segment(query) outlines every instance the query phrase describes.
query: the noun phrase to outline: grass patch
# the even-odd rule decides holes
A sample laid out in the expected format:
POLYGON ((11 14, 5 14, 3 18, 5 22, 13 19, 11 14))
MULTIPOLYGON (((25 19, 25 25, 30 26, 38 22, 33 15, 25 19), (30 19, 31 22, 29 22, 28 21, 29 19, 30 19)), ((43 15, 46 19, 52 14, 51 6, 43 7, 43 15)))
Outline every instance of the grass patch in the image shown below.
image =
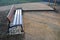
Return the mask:
POLYGON ((0 14, 0 37, 6 34, 7 33, 8 25, 7 26, 8 22, 6 17, 8 13, 8 11, 1 11, 0 14))
MULTIPOLYGON (((0 0, 0 6, 2 6, 14 4, 18 4, 21 3, 19 4, 23 3, 34 2, 48 2, 48 0, 0 0)), ((52 1, 53 0, 49 1, 52 2, 52 1)), ((60 4, 59 1, 58 4, 60 4)))
POLYGON ((0 6, 8 5, 15 4, 23 3, 30 2, 40 2, 44 0, 0 0, 0 6))

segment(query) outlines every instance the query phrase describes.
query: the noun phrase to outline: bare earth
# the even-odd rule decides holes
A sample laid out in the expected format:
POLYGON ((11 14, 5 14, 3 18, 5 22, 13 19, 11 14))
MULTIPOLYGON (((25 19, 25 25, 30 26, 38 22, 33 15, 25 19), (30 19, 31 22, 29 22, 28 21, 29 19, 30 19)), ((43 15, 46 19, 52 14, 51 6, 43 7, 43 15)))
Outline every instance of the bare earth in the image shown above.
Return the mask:
MULTIPOLYGON (((60 14, 53 11, 29 11, 28 12, 27 11, 22 13, 24 13, 24 16, 23 16, 23 26, 24 26, 25 35, 24 35, 25 37, 23 38, 23 40, 60 40, 60 14)), ((9 10, 10 9, 10 6, 0 7, 0 11, 5 11, 5 9, 9 10), (2 10, 1 9, 2 8, 2 10), (6 7, 6 8, 5 8, 6 7), (9 8, 8 7, 9 7, 9 8)), ((10 40, 13 40, 14 38, 10 40)), ((16 40, 17 40, 17 39, 16 40)))
POLYGON ((58 35, 59 35, 58 32, 60 32, 60 20, 59 16, 60 14, 54 13, 56 12, 52 12, 42 11, 44 12, 38 11, 40 12, 24 12, 24 25, 25 35, 25 39, 23 40, 59 40, 60 39, 58 35))

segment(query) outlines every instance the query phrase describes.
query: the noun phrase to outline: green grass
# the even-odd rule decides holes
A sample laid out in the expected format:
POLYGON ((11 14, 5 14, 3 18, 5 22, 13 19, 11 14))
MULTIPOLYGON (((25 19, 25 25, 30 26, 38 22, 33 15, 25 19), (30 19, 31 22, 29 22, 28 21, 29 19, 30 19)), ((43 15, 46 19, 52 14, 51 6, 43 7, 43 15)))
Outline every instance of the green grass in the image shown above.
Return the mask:
MULTIPOLYGON (((31 2, 43 2, 47 0, 0 0, 0 6, 2 6, 14 4, 24 3, 31 2)), ((60 4, 59 2, 58 4, 60 4)))
POLYGON ((8 5, 15 4, 23 3, 30 2, 40 2, 44 0, 0 0, 0 6, 8 5))

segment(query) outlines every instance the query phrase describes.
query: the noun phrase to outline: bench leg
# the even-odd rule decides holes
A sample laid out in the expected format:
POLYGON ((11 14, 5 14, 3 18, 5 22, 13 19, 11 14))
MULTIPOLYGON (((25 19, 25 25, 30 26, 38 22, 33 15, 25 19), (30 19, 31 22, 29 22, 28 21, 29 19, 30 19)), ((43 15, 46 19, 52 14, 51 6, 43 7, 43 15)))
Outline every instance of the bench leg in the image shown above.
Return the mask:
POLYGON ((21 24, 21 32, 24 32, 23 26, 21 24))

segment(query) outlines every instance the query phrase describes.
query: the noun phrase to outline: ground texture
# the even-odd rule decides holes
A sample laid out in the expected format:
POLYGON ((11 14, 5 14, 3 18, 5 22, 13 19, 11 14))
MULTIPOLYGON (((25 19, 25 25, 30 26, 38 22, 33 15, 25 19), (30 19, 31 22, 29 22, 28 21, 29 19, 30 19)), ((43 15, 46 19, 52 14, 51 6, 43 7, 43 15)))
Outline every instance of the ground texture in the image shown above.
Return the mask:
POLYGON ((60 31, 60 20, 59 16, 60 14, 58 14, 54 12, 50 12, 44 11, 46 12, 42 11, 44 12, 38 11, 40 12, 25 12, 24 17, 24 24, 25 34, 26 32, 25 36, 25 40, 57 40, 58 39, 59 40, 59 36, 58 35, 60 34, 58 34, 60 31))
POLYGON ((7 13, 8 15, 8 11, 3 12, 2 10, 0 13, 0 22, 1 26, 0 24, 1 30, 0 31, 1 31, 0 35, 1 33, 0 38, 0 40, 60 40, 60 13, 53 11, 27 11, 29 12, 25 11, 22 13, 24 13, 23 18, 23 23, 25 34, 21 36, 20 34, 20 36, 18 35, 8 36, 10 35, 6 36, 5 33, 6 35, 6 30, 8 30, 8 25, 7 27, 8 21, 6 19, 7 13), (3 34, 4 32, 4 36, 3 34), (23 36, 23 37, 22 38, 22 36, 23 36))

